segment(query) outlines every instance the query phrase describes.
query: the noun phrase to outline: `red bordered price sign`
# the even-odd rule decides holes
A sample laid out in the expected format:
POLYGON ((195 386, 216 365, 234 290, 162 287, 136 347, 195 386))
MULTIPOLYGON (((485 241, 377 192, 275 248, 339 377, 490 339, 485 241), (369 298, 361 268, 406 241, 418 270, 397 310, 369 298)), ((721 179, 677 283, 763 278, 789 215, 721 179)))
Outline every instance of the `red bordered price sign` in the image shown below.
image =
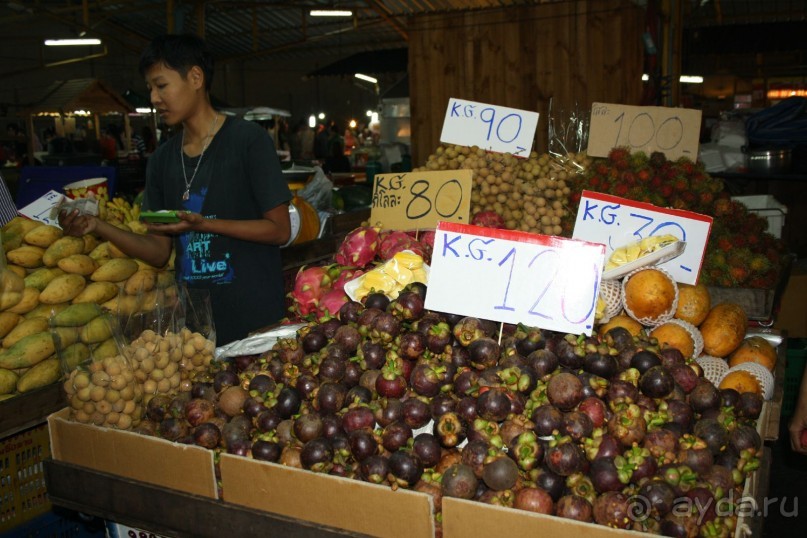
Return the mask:
POLYGON ((440 222, 437 228, 425 307, 434 310, 510 323, 521 323, 546 329, 578 334, 591 335, 603 265, 605 246, 601 244, 516 231, 494 229, 454 223, 440 222))
POLYGON ((686 249, 681 255, 659 266, 671 274, 677 282, 693 285, 697 283, 713 221, 712 217, 689 211, 661 207, 607 194, 583 190, 580 202, 573 234, 574 239, 603 243, 607 247, 606 256, 610 256, 615 249, 643 238, 669 234, 686 243, 686 249))

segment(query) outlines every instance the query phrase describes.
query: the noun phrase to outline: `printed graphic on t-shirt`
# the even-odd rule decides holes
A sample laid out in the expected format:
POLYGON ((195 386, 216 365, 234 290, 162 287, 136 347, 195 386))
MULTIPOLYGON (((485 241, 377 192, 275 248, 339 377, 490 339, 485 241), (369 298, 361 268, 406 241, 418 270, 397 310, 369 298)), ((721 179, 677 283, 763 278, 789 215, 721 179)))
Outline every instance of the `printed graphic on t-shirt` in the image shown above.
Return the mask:
MULTIPOLYGON (((230 252, 222 249, 226 243, 225 238, 217 234, 190 232, 181 235, 179 239, 181 251, 177 253, 180 258, 180 280, 192 283, 210 283, 221 284, 233 282, 234 274, 230 252)), ((184 209, 197 213, 201 213, 202 204, 207 191, 206 187, 199 192, 191 193, 189 199, 182 204, 184 209)), ((204 218, 215 218, 215 215, 208 215, 204 218)))

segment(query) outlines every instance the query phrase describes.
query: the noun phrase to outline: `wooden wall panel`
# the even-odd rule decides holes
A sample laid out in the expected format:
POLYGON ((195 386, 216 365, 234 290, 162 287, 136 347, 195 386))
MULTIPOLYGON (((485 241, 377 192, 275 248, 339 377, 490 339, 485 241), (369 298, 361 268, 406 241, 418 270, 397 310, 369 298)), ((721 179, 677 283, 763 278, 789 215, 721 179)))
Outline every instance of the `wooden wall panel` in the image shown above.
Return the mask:
POLYGON ((628 0, 574 0, 563 2, 461 13, 415 16, 410 21, 409 65, 413 163, 420 165, 437 146, 448 99, 453 97, 536 111, 541 114, 534 148, 544 152, 547 147, 547 114, 551 98, 554 110, 569 110, 576 106, 583 110, 590 110, 591 103, 597 101, 637 105, 641 96, 642 50, 641 37, 644 26, 644 11, 628 0))

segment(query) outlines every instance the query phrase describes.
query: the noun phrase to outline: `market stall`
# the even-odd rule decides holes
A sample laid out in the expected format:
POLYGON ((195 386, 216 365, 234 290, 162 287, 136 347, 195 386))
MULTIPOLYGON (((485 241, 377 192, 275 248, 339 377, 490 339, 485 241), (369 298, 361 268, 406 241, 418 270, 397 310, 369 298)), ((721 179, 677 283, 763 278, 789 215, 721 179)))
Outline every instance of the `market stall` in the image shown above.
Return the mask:
MULTIPOLYGON (((0 307, 2 405, 62 406, 62 400, 33 404, 37 392, 56 385, 66 405, 47 416, 50 444, 43 445, 43 426, 14 432, 43 447, 33 465, 52 452, 47 478, 52 499, 65 506, 166 533, 212 532, 167 519, 165 513, 93 493, 118 484, 136 497, 156 490, 154 498, 178 503, 194 513, 229 514, 250 532, 260 523, 312 533, 322 529, 379 536, 483 536, 507 522, 516 534, 531 535, 538 524, 554 535, 587 526, 592 536, 609 536, 619 529, 650 533, 757 536, 763 520, 749 512, 705 513, 703 507, 734 499, 758 502, 767 493, 768 443, 778 438, 787 334, 767 328, 791 264, 786 244, 772 233, 768 222, 687 157, 697 153, 699 113, 692 110, 596 103, 573 132, 587 131, 585 151, 531 152, 539 124, 536 112, 452 98, 446 108, 440 145, 412 172, 374 175, 369 211, 332 214, 327 226, 292 242, 282 250, 290 318, 218 349, 208 310, 174 282, 172 267, 154 268, 93 236, 69 237, 54 225, 18 218, 2 228, 7 261, 0 307), (91 493, 71 499, 64 493, 80 471, 91 493), (671 144, 662 126, 681 125, 671 144), (614 131, 615 118, 629 127, 614 131)), ((99 217, 118 227, 144 232, 137 203, 100 196, 99 217)), ((296 193, 313 184, 316 169, 289 168, 284 172, 296 193)), ((564 134, 563 147, 584 147, 564 134)), ((34 424, 21 418, 8 428, 34 424)))
MULTIPOLYGON (((120 485, 135 499, 148 498, 227 518, 246 536, 263 524, 287 532, 343 532, 381 536, 485 536, 505 524, 517 535, 531 535, 537 525, 551 534, 582 530, 603 538, 627 529, 649 534, 704 532, 722 536, 760 536, 763 519, 746 510, 706 514, 693 503, 759 503, 767 493, 770 443, 778 439, 788 335, 749 323, 757 313, 763 320, 776 312, 741 304, 748 290, 776 288, 787 275, 786 257, 772 265, 779 240, 762 232, 765 220, 719 190, 721 186, 690 161, 611 147, 604 156, 531 154, 529 158, 445 142, 413 173, 376 175, 368 224, 335 221, 341 234, 290 248, 300 265, 287 261, 290 321, 217 350, 213 361, 203 334, 191 331, 133 334, 122 361, 85 359, 64 383, 69 407, 48 417, 54 457, 46 472, 57 503, 155 532, 215 535, 217 523, 199 528, 192 518, 178 521, 149 504, 110 501, 105 494, 68 497, 66 488, 80 475, 91 493, 120 485), (767 264, 749 244, 747 266, 719 256, 741 229, 762 235, 767 264), (100 405, 127 368, 143 384, 118 411, 100 405), (662 231, 632 240, 631 219, 654 223, 662 231), (663 188, 622 190, 644 174, 663 188), (648 503, 641 514, 631 513, 637 500, 648 503), (585 216, 608 210, 589 223, 585 216), (619 221, 629 230, 607 228, 619 221)), ((50 325, 66 328, 69 322, 58 314, 50 325)), ((81 334, 95 322, 85 317, 77 328, 81 334)), ((489 105, 502 118, 506 110, 489 105)))

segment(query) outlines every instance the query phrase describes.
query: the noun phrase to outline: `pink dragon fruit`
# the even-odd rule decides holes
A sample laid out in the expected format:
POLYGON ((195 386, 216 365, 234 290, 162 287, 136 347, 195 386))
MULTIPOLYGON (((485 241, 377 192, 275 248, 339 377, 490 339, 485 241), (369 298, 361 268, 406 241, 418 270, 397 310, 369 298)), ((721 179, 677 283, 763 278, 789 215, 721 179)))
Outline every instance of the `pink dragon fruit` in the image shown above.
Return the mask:
POLYGON ((423 257, 425 253, 421 244, 411 236, 402 231, 391 231, 383 234, 378 250, 379 256, 383 262, 390 259, 398 252, 405 250, 409 250, 423 257))
POLYGON ((346 236, 335 254, 335 261, 341 265, 359 267, 364 267, 374 260, 379 244, 379 237, 380 229, 372 226, 363 226, 353 230, 346 236))
POLYGON ((424 262, 426 263, 430 263, 431 258, 434 248, 434 244, 436 232, 433 230, 428 230, 420 233, 419 237, 419 241, 423 248, 425 253, 424 262))
POLYGON ((471 224, 478 226, 494 228, 505 228, 505 223, 503 217, 494 211, 479 211, 472 217, 471 224))
POLYGON ((360 276, 365 272, 363 269, 350 267, 343 267, 341 271, 335 279, 333 280, 332 289, 337 290, 343 290, 346 283, 360 276))
POLYGON ((321 297, 331 286, 331 280, 328 274, 327 268, 322 266, 313 266, 309 267, 304 267, 299 270, 296 276, 294 288, 290 295, 293 302, 291 311, 302 317, 315 313, 321 297))
POLYGON ((350 300, 343 290, 344 289, 330 289, 320 298, 317 310, 318 317, 322 318, 328 316, 333 317, 337 315, 341 307, 350 300))

